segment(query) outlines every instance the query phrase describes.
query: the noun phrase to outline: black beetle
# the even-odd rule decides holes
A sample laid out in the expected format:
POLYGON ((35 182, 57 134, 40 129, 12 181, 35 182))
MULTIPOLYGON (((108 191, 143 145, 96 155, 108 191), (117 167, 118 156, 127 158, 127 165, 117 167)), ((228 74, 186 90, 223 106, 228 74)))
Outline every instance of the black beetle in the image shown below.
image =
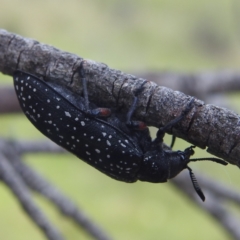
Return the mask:
POLYGON ((107 108, 98 108, 95 104, 89 103, 83 61, 79 68, 79 75, 82 81, 83 87, 83 97, 80 96, 54 83, 48 83, 28 73, 17 70, 14 74, 14 84, 16 93, 20 104, 23 111, 27 117, 38 130, 53 141, 78 157, 87 163, 114 179, 130 183, 140 180, 155 183, 162 183, 174 177, 185 169, 189 170, 191 179, 194 187, 200 197, 204 202, 205 198, 192 172, 188 165, 190 161, 208 160, 227 165, 223 160, 215 158, 189 159, 194 153, 192 146, 182 151, 174 151, 163 148, 163 138, 166 131, 184 118, 194 106, 194 98, 192 98, 186 108, 181 115, 163 127, 158 130, 156 139, 152 140, 148 128, 143 122, 137 121, 132 121, 132 115, 136 107, 139 94, 143 88, 136 92, 131 108, 126 116, 113 112, 107 108))

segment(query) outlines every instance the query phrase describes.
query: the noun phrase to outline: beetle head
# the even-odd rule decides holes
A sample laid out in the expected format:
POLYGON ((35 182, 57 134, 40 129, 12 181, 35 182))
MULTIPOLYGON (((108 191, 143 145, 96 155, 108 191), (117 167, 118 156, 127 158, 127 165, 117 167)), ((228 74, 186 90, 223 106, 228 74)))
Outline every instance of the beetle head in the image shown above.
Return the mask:
POLYGON ((141 168, 139 172, 138 179, 142 181, 146 181, 156 183, 165 182, 169 179, 173 178, 180 173, 183 169, 188 169, 193 186, 200 198, 204 201, 205 197, 199 186, 194 174, 193 175, 192 169, 187 165, 191 162, 200 161, 206 160, 215 162, 223 165, 227 165, 226 161, 216 158, 195 158, 189 159, 194 154, 194 150, 195 146, 191 146, 182 151, 178 151, 164 150, 160 147, 159 149, 155 148, 151 151, 145 153, 143 162, 141 168))

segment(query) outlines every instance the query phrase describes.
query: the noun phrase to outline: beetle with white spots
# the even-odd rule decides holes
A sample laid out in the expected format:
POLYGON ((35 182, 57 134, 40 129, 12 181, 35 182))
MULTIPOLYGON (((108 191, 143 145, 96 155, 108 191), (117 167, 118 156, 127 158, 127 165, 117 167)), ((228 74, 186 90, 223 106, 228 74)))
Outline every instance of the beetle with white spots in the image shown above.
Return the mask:
MULTIPOLYGON (((169 179, 174 177, 184 169, 188 169, 195 190, 203 201, 205 198, 191 170, 188 166, 188 162, 202 160, 210 160, 221 164, 226 165, 224 161, 216 158, 190 159, 190 156, 194 154, 194 145, 182 151, 175 151, 163 148, 163 137, 166 131, 180 121, 191 111, 194 106, 194 99, 191 100, 182 114, 164 127, 160 128, 157 133, 157 136, 153 141, 150 135, 149 130, 145 124, 131 119, 137 104, 137 92, 130 109, 126 116, 117 112, 111 114, 111 110, 106 108, 99 108, 92 103, 88 102, 87 92, 84 92, 84 97, 80 96, 57 84, 43 81, 35 76, 25 72, 18 70, 14 72, 14 84, 16 93, 21 107, 23 111, 32 124, 42 133, 53 141, 100 171, 117 180, 127 182, 146 181, 156 183, 166 182, 169 179)), ((79 74, 84 87, 86 84, 85 74, 82 63, 79 68, 79 74)), ((87 91, 86 87, 82 90, 87 91)))

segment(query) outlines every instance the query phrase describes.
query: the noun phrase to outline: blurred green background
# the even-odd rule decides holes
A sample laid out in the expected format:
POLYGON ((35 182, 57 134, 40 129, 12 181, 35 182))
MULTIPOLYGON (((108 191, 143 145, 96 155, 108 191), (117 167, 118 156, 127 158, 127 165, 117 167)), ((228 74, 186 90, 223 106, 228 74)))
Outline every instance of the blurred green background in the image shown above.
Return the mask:
MULTIPOLYGON (((0 0, 0 27, 19 34, 79 55, 84 58, 106 63, 111 67, 130 73, 139 71, 164 70, 175 70, 184 72, 221 69, 223 68, 238 69, 240 56, 240 33, 239 22, 240 0, 204 0, 200 1, 184 0, 151 0, 147 1, 139 0, 78 0, 60 1, 0 0)), ((26 161, 55 184, 67 195, 71 198, 116 239, 146 240, 165 239, 225 240, 230 238, 213 219, 199 209, 169 183, 163 184, 154 184, 144 183, 128 184, 115 181, 102 174, 73 156, 26 155, 26 161)), ((23 212, 9 190, 4 185, 0 185, 0 239, 17 240, 29 239, 40 240, 46 239, 23 212)), ((24 116, 15 115, 1 117, 0 135, 5 137, 16 139, 39 139, 43 137, 27 120, 24 116)), ((49 217, 59 228, 68 239, 91 239, 69 221, 61 216, 51 205, 36 195, 36 201, 46 210, 49 217)), ((229 166, 225 168, 212 163, 200 163, 192 165, 193 169, 199 169, 233 187, 239 188, 237 184, 240 180, 240 173, 237 167, 229 166)), ((240 110, 238 94, 229 95, 235 108, 240 110)), ((1 84, 12 84, 11 78, 0 74, 1 84)), ((190 144, 178 140, 175 148, 183 149, 190 144)), ((209 156, 204 150, 197 150, 197 156, 209 156)), ((169 136, 166 141, 170 142, 169 136)))

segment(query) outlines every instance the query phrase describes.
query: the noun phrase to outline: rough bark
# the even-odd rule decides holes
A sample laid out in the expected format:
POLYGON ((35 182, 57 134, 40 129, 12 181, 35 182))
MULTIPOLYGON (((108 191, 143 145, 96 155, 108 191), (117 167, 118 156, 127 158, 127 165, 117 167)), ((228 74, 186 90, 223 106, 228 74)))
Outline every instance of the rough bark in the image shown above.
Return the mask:
POLYGON ((240 91, 240 72, 231 70, 220 70, 216 71, 205 71, 193 73, 187 73, 168 71, 156 72, 139 72, 135 74, 137 75, 157 83, 158 85, 162 85, 170 88, 176 90, 183 92, 186 94, 197 96, 197 97, 202 99, 206 98, 209 94, 216 94, 236 91, 240 91))
MULTIPOLYGON (((28 72, 48 81, 53 81, 63 85, 75 92, 81 93, 81 84, 79 76, 77 72, 80 63, 83 59, 76 55, 61 51, 53 47, 38 42, 34 40, 21 37, 0 29, 0 71, 11 76, 16 68, 28 72)), ((171 130, 173 134, 184 139, 197 146, 203 148, 208 147, 207 151, 233 164, 240 166, 239 155, 240 157, 240 136, 239 115, 229 110, 212 105, 205 104, 200 100, 196 99, 194 108, 192 110, 184 120, 171 130)), ((131 104, 134 91, 146 80, 109 68, 107 65, 87 60, 85 66, 87 72, 89 96, 91 100, 101 106, 117 107, 126 112, 131 104)), ((139 97, 139 103, 134 115, 135 118, 145 121, 150 126, 162 126, 179 115, 184 109, 188 103, 191 97, 184 94, 178 91, 174 91, 166 87, 158 86, 154 83, 149 81, 145 86, 144 90, 139 97)))

